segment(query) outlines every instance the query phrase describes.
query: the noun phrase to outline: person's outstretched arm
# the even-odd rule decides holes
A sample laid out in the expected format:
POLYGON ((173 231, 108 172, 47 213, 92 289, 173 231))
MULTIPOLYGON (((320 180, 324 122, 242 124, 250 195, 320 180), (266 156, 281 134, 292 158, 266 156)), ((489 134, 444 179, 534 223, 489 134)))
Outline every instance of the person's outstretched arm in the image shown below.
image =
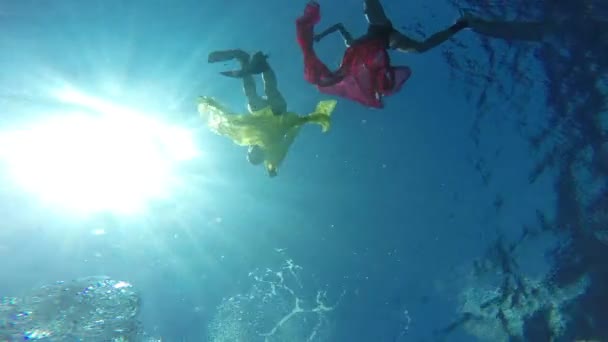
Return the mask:
POLYGON ((319 42, 322 39, 328 35, 337 31, 339 32, 343 39, 347 47, 351 45, 352 44, 353 38, 351 34, 348 30, 347 31, 342 23, 337 23, 320 33, 315 35, 314 38, 315 42, 319 42))
POLYGON ((265 95, 267 100, 266 101, 271 108, 273 114, 277 115, 281 115, 287 112, 287 104, 284 98, 279 89, 278 85, 278 81, 275 73, 270 65, 267 62, 262 72, 262 76, 264 88, 265 95))

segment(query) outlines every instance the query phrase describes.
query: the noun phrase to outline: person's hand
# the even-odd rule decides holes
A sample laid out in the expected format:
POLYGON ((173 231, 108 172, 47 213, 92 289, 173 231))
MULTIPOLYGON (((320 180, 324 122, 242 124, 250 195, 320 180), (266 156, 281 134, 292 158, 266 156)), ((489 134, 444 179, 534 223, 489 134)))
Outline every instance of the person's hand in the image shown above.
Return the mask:
POLYGON ((319 7, 320 5, 318 1, 314 0, 311 0, 307 2, 307 6, 312 6, 319 7))

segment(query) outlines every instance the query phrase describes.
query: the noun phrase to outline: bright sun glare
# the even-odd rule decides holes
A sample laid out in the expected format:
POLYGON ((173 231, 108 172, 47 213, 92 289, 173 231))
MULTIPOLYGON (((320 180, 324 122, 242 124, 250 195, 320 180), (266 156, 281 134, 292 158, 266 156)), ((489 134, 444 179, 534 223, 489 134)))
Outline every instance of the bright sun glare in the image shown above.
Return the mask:
POLYGON ((149 200, 169 197, 172 189, 177 183, 176 165, 180 162, 195 158, 198 154, 191 132, 185 128, 162 122, 153 118, 71 89, 63 89, 55 94, 56 98, 70 106, 87 109, 79 112, 69 112, 53 115, 48 119, 31 123, 28 127, 17 130, 0 132, 0 157, 16 183, 45 202, 67 209, 87 213, 104 211, 123 213, 130 213, 143 209, 149 200))

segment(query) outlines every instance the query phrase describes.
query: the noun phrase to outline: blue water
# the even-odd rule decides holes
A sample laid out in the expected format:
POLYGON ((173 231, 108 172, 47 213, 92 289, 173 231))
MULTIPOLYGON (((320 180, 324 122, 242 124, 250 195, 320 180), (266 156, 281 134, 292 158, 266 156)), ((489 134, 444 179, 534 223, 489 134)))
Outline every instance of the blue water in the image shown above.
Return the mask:
MULTIPOLYGON (((304 127, 275 179, 245 162, 245 149, 207 131, 196 110, 196 96, 214 96, 236 110, 246 112, 240 82, 217 75, 228 66, 206 64, 207 54, 213 50, 236 48, 267 51, 290 110, 307 114, 323 96, 302 78, 302 58, 295 39, 295 20, 306 3, 274 0, 255 2, 226 0, 130 1, 0 1, 0 100, 3 129, 42 118, 47 109, 58 107, 46 96, 56 85, 67 83, 87 93, 127 106, 193 131, 201 156, 181 167, 179 177, 185 186, 167 198, 148 203, 145 214, 128 216, 107 212, 76 216, 50 208, 15 186, 9 177, 0 178, 0 261, 0 294, 16 295, 47 282, 100 274, 129 281, 140 290, 143 302, 141 318, 145 330, 168 341, 206 341, 210 321, 223 298, 246 292, 252 281, 248 273, 257 268, 277 268, 288 257, 303 268, 303 295, 312 296, 319 288, 327 291, 331 302, 341 298, 336 308, 327 314, 332 341, 428 341, 460 315, 462 289, 471 286, 472 261, 482 256, 499 235, 515 239, 523 225, 535 223, 537 210, 554 213, 553 177, 549 174, 530 185, 528 178, 536 157, 512 121, 514 117, 529 117, 533 125, 546 119, 545 93, 540 85, 526 90, 531 100, 518 113, 507 107, 507 100, 490 92, 488 113, 479 124, 479 145, 470 137, 478 109, 475 102, 467 100, 468 85, 453 74, 442 53, 447 49, 461 56, 484 56, 478 35, 465 30, 457 37, 469 45, 465 49, 450 42, 423 55, 392 53, 393 63, 410 65, 414 73, 401 92, 385 100, 385 110, 371 110, 340 98, 329 134, 322 134, 317 127, 304 127), (107 234, 98 237, 90 232, 102 228, 107 234)), ((452 24, 459 14, 445 2, 383 2, 396 27, 418 24, 428 34, 452 24)), ((322 27, 341 21, 357 35, 366 30, 361 1, 323 2, 322 27)), ((544 253, 553 243, 552 239, 529 242, 518 251, 523 273, 538 277, 549 269, 544 253)), ((344 48, 334 35, 317 46, 318 55, 331 66, 337 66, 344 48)), ((543 74, 539 62, 531 59, 526 64, 530 74, 543 74)), ((459 329, 448 340, 471 341, 474 337, 459 329)), ((509 46, 497 44, 498 52, 508 53, 509 46)), ((510 82, 509 73, 502 74, 506 85, 510 82)))

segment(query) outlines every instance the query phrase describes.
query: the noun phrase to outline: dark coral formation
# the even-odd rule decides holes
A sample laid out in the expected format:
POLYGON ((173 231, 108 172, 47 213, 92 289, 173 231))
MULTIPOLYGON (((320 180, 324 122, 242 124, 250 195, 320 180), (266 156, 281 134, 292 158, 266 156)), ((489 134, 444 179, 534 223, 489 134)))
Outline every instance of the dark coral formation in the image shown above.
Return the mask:
MULTIPOLYGON (((544 92, 546 111, 537 117, 508 116, 536 156, 535 166, 529 172, 529 183, 533 184, 543 177, 554 177, 555 207, 551 214, 538 211, 537 228, 525 228, 522 241, 531 237, 530 232, 557 235, 562 243, 550 252, 552 271, 534 286, 518 274, 514 263, 506 262, 511 247, 500 241, 492 248, 494 266, 502 270, 504 281, 496 295, 479 304, 478 312, 467 312, 444 332, 482 319, 476 314, 484 311, 484 306, 497 308, 495 321, 502 322, 502 330, 511 337, 524 337, 528 340, 549 340, 557 337, 565 340, 586 339, 608 340, 608 326, 604 324, 608 304, 608 268, 608 88, 608 3, 593 0, 560 2, 544 0, 528 1, 492 2, 473 0, 454 0, 453 5, 459 8, 470 8, 474 13, 487 18, 503 18, 550 23, 551 34, 536 43, 522 43, 515 40, 497 40, 487 37, 479 37, 484 54, 467 55, 458 51, 468 46, 461 42, 443 52, 456 77, 464 79, 470 99, 477 107, 476 121, 471 130, 471 137, 476 144, 480 144, 480 123, 497 115, 492 98, 507 103, 508 112, 517 113, 533 101, 525 91, 540 81, 544 92), (520 330, 515 334, 508 330, 510 322, 503 309, 505 303, 512 304, 521 299, 525 301, 534 296, 533 291, 561 294, 584 284, 585 292, 575 291, 559 307, 562 317, 568 317, 556 337, 554 316, 551 306, 539 305, 524 315, 520 330), (541 75, 534 71, 533 65, 540 66, 541 75)), ((476 269, 488 262, 479 262, 476 269)))

